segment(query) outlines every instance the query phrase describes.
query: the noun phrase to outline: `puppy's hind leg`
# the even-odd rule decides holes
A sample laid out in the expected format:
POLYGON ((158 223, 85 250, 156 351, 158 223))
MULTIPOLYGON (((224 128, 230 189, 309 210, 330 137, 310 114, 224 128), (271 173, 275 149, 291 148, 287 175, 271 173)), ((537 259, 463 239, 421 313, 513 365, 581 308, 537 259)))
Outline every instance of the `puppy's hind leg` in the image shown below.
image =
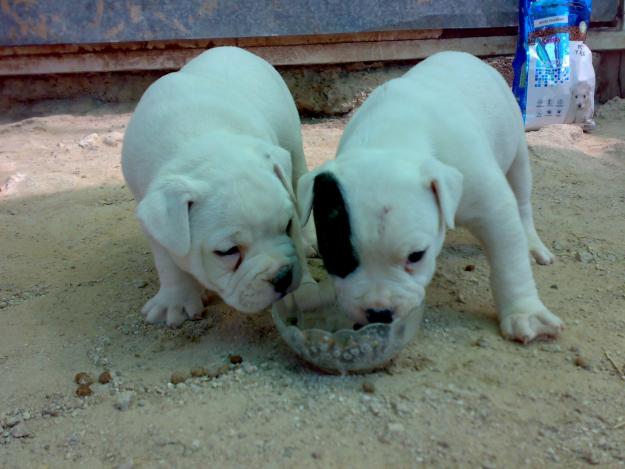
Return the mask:
POLYGON ((198 318, 203 310, 202 294, 203 288, 191 275, 181 270, 173 261, 164 248, 154 241, 150 239, 151 246, 160 282, 160 288, 157 294, 145 304, 141 311, 147 323, 160 323, 165 322, 168 326, 176 327, 182 324, 185 320, 198 318))
POLYGON ((529 251, 537 263, 543 265, 548 265, 554 263, 555 257, 543 243, 536 231, 534 223, 531 202, 532 178, 527 146, 524 139, 523 139, 518 152, 506 176, 517 201, 520 216, 527 239, 529 247, 529 251))
POLYGON ((500 325, 503 335, 511 339, 526 343, 540 336, 557 337, 563 328, 562 321, 547 309, 540 299, 534 281, 529 258, 527 254, 528 247, 527 240, 514 195, 503 176, 485 182, 485 186, 493 190, 480 195, 482 209, 479 216, 468 223, 468 228, 483 243, 491 269, 491 285, 500 321, 500 325), (493 193, 497 194, 496 198, 489 197, 493 193))

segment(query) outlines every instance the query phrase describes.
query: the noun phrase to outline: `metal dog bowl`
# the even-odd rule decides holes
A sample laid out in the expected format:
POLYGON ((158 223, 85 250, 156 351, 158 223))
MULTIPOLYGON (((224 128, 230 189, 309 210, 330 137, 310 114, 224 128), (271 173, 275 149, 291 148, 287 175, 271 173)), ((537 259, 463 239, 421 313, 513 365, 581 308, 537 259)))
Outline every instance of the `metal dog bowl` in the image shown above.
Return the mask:
POLYGON ((424 302, 404 317, 394 320, 388 324, 374 323, 358 328, 339 307, 334 299, 325 301, 320 307, 306 311, 301 309, 291 294, 272 306, 272 317, 283 340, 303 359, 316 367, 326 371, 340 372, 365 371, 383 367, 413 339, 421 325, 424 308, 424 302))

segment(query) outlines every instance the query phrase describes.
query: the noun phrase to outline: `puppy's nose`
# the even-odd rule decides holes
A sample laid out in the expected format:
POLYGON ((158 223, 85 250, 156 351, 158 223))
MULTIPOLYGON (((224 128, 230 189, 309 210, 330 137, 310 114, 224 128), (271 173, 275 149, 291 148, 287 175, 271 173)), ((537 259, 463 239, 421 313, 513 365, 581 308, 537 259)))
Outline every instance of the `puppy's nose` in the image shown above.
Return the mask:
POLYGON ((271 281, 275 291, 282 294, 282 295, 286 294, 287 290, 290 286, 292 282, 293 276, 292 270, 292 266, 286 266, 281 269, 271 281))
POLYGON ((393 311, 388 309, 370 309, 365 310, 367 320, 371 323, 382 323, 387 324, 392 322, 393 318, 393 311))
POLYGON ((580 110, 582 108, 582 104, 581 103, 577 105, 580 110))

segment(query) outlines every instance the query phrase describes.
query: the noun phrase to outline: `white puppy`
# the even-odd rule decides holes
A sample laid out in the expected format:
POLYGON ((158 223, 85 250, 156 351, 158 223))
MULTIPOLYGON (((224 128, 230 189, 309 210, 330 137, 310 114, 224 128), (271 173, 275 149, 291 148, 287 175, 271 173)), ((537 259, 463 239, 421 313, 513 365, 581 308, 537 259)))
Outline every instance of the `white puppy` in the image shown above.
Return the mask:
POLYGON ((575 123, 584 123, 589 122, 592 118, 594 113, 593 96, 592 97, 593 90, 590 84, 586 82, 580 82, 575 86, 573 88, 571 98, 571 107, 573 116, 571 117, 570 122, 575 123))
POLYGON ((160 281, 160 290, 142 309, 147 321, 177 325, 202 313, 202 288, 218 293, 226 303, 243 312, 258 312, 294 289, 307 272, 298 223, 292 185, 306 170, 301 138, 300 120, 289 90, 275 69, 259 57, 233 46, 209 50, 191 61, 178 72, 166 75, 153 84, 142 97, 128 126, 124 141, 122 161, 124 176, 138 203, 137 216, 150 241, 160 281))
POLYGON ((544 306, 539 298, 531 271, 528 250, 539 264, 551 264, 554 258, 535 232, 530 202, 531 176, 522 118, 516 101, 504 80, 494 69, 468 54, 446 51, 425 60, 400 78, 391 81, 376 89, 351 119, 340 142, 337 158, 303 177, 299 182, 298 201, 305 222, 313 209, 319 252, 334 283, 340 304, 357 323, 389 322, 396 316, 404 315, 421 302, 435 270, 435 260, 442 247, 446 228, 454 228, 456 223, 467 226, 483 243, 490 263, 492 288, 503 334, 525 343, 539 336, 557 336, 562 328, 562 322, 544 306))

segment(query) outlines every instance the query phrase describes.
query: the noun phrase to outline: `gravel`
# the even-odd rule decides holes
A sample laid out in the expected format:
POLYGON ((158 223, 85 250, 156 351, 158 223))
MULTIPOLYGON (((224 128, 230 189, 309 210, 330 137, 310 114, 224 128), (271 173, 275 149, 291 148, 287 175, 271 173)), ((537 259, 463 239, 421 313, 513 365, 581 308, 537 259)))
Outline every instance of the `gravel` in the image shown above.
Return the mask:
POLYGON ((117 410, 124 411, 128 411, 134 399, 135 393, 131 391, 123 391, 118 394, 116 398, 114 406, 117 410))

